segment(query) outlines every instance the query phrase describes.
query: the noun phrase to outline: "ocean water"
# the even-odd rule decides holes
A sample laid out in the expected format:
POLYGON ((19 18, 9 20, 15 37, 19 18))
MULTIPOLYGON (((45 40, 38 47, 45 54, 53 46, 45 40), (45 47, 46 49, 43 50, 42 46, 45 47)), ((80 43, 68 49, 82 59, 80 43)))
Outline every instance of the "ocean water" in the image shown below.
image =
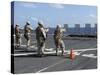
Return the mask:
MULTIPOLYGON (((93 27, 95 28, 78 28, 80 29, 76 28, 67 28, 65 32, 63 32, 63 34, 68 35, 97 35, 97 28, 93 27)), ((55 28, 49 28, 48 34, 54 34, 55 28)), ((24 34, 24 30, 23 29, 20 30, 22 34, 23 32, 24 34)), ((32 33, 34 34, 35 32, 33 29, 32 33)))
MULTIPOLYGON (((71 35, 69 34, 78 35, 97 35, 97 28, 82 28, 78 29, 74 28, 69 28, 67 29, 66 30, 64 33, 65 34, 71 35)), ((52 34, 53 34, 55 30, 55 28, 49 28, 49 32, 47 33, 52 34)))

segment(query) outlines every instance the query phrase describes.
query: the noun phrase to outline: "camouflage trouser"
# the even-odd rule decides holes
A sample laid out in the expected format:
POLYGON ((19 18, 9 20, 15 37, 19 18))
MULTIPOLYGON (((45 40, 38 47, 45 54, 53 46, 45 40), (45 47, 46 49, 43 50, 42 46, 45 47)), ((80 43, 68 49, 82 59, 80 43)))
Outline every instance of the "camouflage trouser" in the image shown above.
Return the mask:
POLYGON ((43 54, 43 53, 45 49, 45 41, 43 40, 37 40, 38 53, 39 55, 43 54))
POLYGON ((55 41, 56 47, 56 55, 58 52, 60 48, 62 52, 62 56, 64 54, 65 46, 64 42, 62 41, 64 40, 59 39, 61 40, 55 41))
POLYGON ((19 47, 21 44, 21 39, 17 34, 16 36, 16 47, 19 47))
POLYGON ((25 33, 24 36, 27 41, 27 47, 31 46, 30 45, 30 40, 31 36, 30 33, 25 33))

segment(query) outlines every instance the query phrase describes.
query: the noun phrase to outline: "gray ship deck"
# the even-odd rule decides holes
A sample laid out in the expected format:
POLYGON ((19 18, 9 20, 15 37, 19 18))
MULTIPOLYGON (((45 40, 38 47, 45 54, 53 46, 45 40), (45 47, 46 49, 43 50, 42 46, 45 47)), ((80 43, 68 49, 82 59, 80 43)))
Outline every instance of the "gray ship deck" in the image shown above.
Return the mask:
POLYGON ((48 37, 49 38, 46 43, 46 49, 44 53, 45 53, 45 56, 42 57, 38 57, 37 55, 37 51, 36 42, 34 39, 34 43, 33 41, 31 48, 27 50, 25 44, 26 43, 22 43, 23 45, 19 48, 14 50, 14 54, 11 55, 15 57, 14 58, 15 73, 31 73, 46 72, 63 71, 73 70, 77 70, 92 69, 96 69, 97 67, 97 40, 94 38, 91 39, 87 38, 89 39, 83 38, 79 39, 65 38, 64 40, 66 48, 64 56, 60 56, 60 52, 59 50, 59 55, 57 56, 55 56, 55 48, 53 40, 48 37), (69 56, 70 50, 72 47, 76 56, 75 55, 75 59, 71 60, 70 58, 69 60, 69 56))

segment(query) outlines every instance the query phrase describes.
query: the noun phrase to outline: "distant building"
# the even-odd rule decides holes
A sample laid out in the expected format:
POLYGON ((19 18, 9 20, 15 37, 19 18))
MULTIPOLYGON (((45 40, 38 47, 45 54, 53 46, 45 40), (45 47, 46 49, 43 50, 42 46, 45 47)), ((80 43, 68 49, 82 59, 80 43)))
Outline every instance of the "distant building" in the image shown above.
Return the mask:
POLYGON ((86 35, 90 35, 91 33, 91 24, 85 24, 85 28, 84 31, 86 35))
POLYGON ((78 35, 80 34, 80 24, 75 24, 75 34, 78 35))
POLYGON ((96 30, 94 31, 96 35, 97 33, 97 25, 96 23, 94 29, 96 30))
POLYGON ((64 24, 64 28, 68 29, 66 28, 68 28, 68 24, 64 24))
POLYGON ((64 29, 65 27, 66 33, 70 32, 67 30, 69 29, 68 24, 64 24, 64 29))

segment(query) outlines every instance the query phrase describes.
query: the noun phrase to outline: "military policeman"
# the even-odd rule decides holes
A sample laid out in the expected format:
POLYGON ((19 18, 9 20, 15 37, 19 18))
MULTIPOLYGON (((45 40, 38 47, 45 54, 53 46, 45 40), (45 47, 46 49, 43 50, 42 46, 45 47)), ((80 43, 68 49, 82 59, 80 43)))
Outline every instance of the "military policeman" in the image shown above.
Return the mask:
POLYGON ((27 48, 31 47, 30 46, 31 36, 31 31, 34 29, 30 26, 30 22, 28 21, 27 21, 25 26, 24 27, 24 36, 27 41, 27 48))
POLYGON ((45 43, 47 36, 45 29, 42 22, 38 22, 38 26, 35 31, 36 31, 36 37, 38 50, 38 55, 41 55, 39 56, 43 55, 43 53, 45 49, 45 43))
POLYGON ((16 48, 19 47, 20 47, 21 43, 21 36, 20 29, 18 24, 16 24, 15 29, 15 34, 16 44, 16 48))
POLYGON ((62 31, 59 24, 58 24, 54 32, 54 40, 56 48, 56 55, 58 55, 58 51, 61 47, 62 53, 61 55, 65 54, 64 53, 65 47, 64 43, 62 39, 62 31))

